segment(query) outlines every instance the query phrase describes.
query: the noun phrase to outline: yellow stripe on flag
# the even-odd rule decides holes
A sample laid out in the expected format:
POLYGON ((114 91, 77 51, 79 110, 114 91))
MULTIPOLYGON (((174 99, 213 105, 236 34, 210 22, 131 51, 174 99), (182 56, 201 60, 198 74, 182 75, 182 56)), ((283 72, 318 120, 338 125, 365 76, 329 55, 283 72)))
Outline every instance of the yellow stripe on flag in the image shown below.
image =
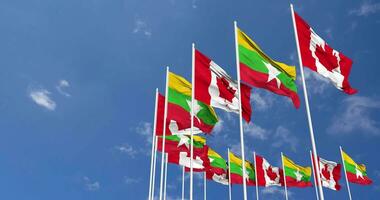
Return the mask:
POLYGON ((359 165, 347 154, 342 150, 343 159, 345 162, 354 166, 358 166, 356 167, 359 168, 360 171, 365 172, 366 172, 366 166, 363 164, 359 164, 359 165))
POLYGON ((208 156, 217 157, 218 158, 222 158, 219 154, 214 151, 213 149, 209 148, 208 151, 208 156))
POLYGON ((279 62, 276 61, 272 59, 264 53, 261 49, 251 38, 238 28, 237 30, 238 40, 238 44, 249 50, 257 52, 264 58, 274 66, 276 66, 281 69, 278 70, 280 70, 287 74, 294 80, 296 79, 296 70, 295 66, 290 66, 286 64, 279 62))
POLYGON ((193 135, 193 138, 195 142, 199 142, 203 144, 204 146, 206 143, 206 139, 203 137, 195 135, 193 135))
POLYGON ((283 158, 284 166, 295 170, 299 170, 299 171, 304 173, 306 175, 311 176, 311 167, 304 167, 296 164, 291 160, 285 156, 283 156, 283 158))
POLYGON ((171 72, 169 72, 169 88, 176 90, 178 92, 191 97, 192 93, 191 91, 192 89, 192 85, 184 78, 171 72))
MULTIPOLYGON (((230 161, 231 163, 235 163, 237 165, 242 166, 242 160, 236 156, 231 152, 230 153, 230 161)), ((245 161, 245 165, 246 169, 255 170, 253 169, 252 169, 251 164, 247 161, 245 161)))

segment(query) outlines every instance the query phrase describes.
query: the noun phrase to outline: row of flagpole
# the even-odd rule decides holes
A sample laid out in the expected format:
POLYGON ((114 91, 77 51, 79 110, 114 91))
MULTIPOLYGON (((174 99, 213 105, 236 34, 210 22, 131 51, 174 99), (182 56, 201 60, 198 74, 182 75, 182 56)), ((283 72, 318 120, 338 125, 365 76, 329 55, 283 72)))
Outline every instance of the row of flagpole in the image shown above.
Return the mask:
MULTIPOLYGON (((310 137, 312 146, 312 150, 310 153, 312 159, 317 160, 318 158, 312 120, 308 97, 307 88, 304 73, 298 37, 296 28, 293 4, 290 5, 296 44, 303 90, 310 137)), ((240 79, 240 69, 239 64, 240 62, 238 48, 237 23, 235 20, 234 25, 235 44, 236 64, 239 99, 239 122, 240 138, 241 154, 243 162, 242 170, 243 178, 246 177, 245 157, 242 113, 240 79)), ((194 104, 195 56, 195 45, 193 42, 192 47, 192 84, 193 86, 191 98, 191 127, 190 132, 191 136, 190 143, 190 177, 189 192, 190 200, 193 200, 193 154, 194 156, 193 147, 193 138, 194 116, 194 109, 193 111, 194 104)), ((156 166, 157 138, 155 138, 156 128, 156 115, 154 119, 153 137, 152 144, 152 150, 149 186, 149 198, 153 200, 154 196, 155 178, 156 166)), ((165 158, 165 137, 163 137, 162 142, 161 168, 160 181, 159 200, 166 200, 166 183, 167 157, 165 158)), ((164 113, 163 135, 166 135, 166 127, 168 96, 168 81, 169 67, 167 67, 166 72, 165 102, 164 113)), ((315 183, 317 199, 324 200, 324 195, 323 193, 322 184, 317 184, 315 183)), ((316 179, 313 181, 321 183, 319 164, 313 165, 313 170, 316 179), (316 174, 314 171, 315 168, 316 174)), ((243 185, 243 199, 247 200, 247 188, 245 178, 244 178, 243 185)), ((182 179, 182 199, 184 199, 184 187, 185 169, 183 166, 182 179)), ((206 199, 206 173, 204 175, 204 199, 206 199)), ((157 111, 158 88, 156 89, 156 96, 155 115, 157 111)), ((348 181, 346 177, 347 186, 350 200, 352 200, 348 181)), ((231 185, 229 179, 229 199, 231 200, 231 185)), ((256 185, 256 198, 259 199, 257 183, 256 185)), ((285 194, 287 200, 286 181, 284 181, 285 185, 285 194)), ((256 177, 256 184, 257 182, 257 175, 256 177)), ((346 172, 345 167, 344 170, 346 172)), ((255 172, 256 174, 256 167, 255 172)))

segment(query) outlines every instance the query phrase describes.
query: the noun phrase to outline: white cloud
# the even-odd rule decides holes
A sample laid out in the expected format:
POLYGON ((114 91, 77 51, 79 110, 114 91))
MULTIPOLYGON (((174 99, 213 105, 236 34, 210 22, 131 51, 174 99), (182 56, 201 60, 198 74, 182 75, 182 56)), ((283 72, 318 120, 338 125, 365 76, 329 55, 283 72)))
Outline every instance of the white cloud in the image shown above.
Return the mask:
POLYGON ((135 131, 139 134, 145 137, 148 143, 151 144, 152 142, 152 136, 153 132, 152 123, 146 122, 142 122, 136 127, 135 131))
POLYGON ((214 126, 213 130, 213 134, 217 135, 222 132, 222 131, 224 127, 224 122, 219 116, 219 120, 218 123, 214 126))
POLYGON ((359 8, 355 9, 349 11, 349 14, 353 14, 359 16, 367 16, 371 14, 374 14, 380 11, 380 3, 373 3, 369 1, 363 1, 360 6, 359 8))
MULTIPOLYGON (((264 195, 269 195, 273 196, 276 195, 280 195, 282 198, 279 199, 283 199, 285 195, 285 191, 283 187, 278 187, 272 186, 274 187, 266 187, 261 190, 261 193, 264 195)), ((293 196, 293 193, 288 190, 287 193, 288 193, 288 197, 293 196)), ((273 197, 272 198, 273 200, 273 197)))
POLYGON ((69 88, 70 86, 69 82, 66 80, 60 80, 57 86, 56 87, 57 91, 62 95, 68 97, 72 96, 71 95, 63 90, 66 88, 69 88))
POLYGON ((148 37, 148 38, 152 36, 152 32, 151 31, 148 27, 147 23, 141 19, 136 19, 135 21, 135 25, 133 31, 131 31, 135 34, 139 34, 138 33, 142 34, 147 37, 148 37))
POLYGON ((136 184, 141 182, 141 178, 137 178, 125 177, 124 180, 125 183, 128 184, 136 184))
POLYGON ((117 150, 121 153, 127 154, 129 157, 134 158, 135 156, 138 152, 138 151, 134 149, 131 145, 127 144, 122 144, 124 145, 116 146, 115 149, 117 150))
POLYGON ((96 191, 100 189, 100 183, 97 181, 92 181, 89 177, 85 176, 84 178, 83 176, 83 180, 85 185, 85 189, 89 191, 96 191))
POLYGON ((274 99, 273 96, 270 96, 271 94, 265 91, 266 92, 258 91, 260 90, 255 90, 251 95, 251 101, 253 105, 253 111, 265 111, 270 108, 271 108, 274 103, 274 99))
POLYGON ((48 90, 44 89, 31 89, 29 93, 30 98, 38 105, 43 107, 51 111, 54 111, 56 108, 56 103, 49 97, 50 93, 48 90))
POLYGON ((285 145, 290 147, 292 151, 296 152, 296 148, 298 144, 298 138, 291 134, 291 132, 286 128, 282 126, 278 126, 276 130, 273 139, 274 143, 272 143, 272 146, 277 148, 285 145))
POLYGON ((253 138, 259 139, 262 140, 266 140, 270 134, 271 133, 267 130, 253 123, 244 123, 243 129, 244 127, 244 133, 253 138))
MULTIPOLYGON (((308 92, 310 92, 314 94, 323 94, 330 84, 329 80, 325 78, 317 73, 305 68, 304 69, 304 74, 306 82, 308 92)), ((302 86, 301 76, 298 76, 297 81, 298 81, 298 85, 302 86)))
POLYGON ((332 123, 328 129, 328 133, 337 135, 350 133, 356 130, 362 132, 360 133, 365 133, 375 135, 380 135, 379 122, 371 118, 371 111, 378 110, 380 109, 380 100, 376 100, 368 97, 360 96, 351 96, 346 98, 343 102, 343 109, 341 109, 337 113, 333 118, 332 123))

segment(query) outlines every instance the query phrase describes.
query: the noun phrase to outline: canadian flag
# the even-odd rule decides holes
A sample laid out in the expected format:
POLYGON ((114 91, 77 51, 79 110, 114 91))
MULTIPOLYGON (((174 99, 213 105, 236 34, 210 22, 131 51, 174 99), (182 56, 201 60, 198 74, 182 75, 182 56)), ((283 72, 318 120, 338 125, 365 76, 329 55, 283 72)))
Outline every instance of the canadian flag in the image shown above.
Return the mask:
MULTIPOLYGON (((334 190, 340 190, 341 186, 340 187, 339 181, 341 177, 341 164, 339 164, 335 162, 326 160, 322 158, 318 157, 319 162, 320 174, 322 185, 324 187, 334 190)), ((315 167, 314 170, 315 171, 316 171, 315 167)), ((316 178, 315 175, 314 178, 316 178)))
POLYGON ((258 155, 257 154, 255 159, 256 163, 257 181, 259 186, 266 186, 264 187, 271 186, 284 186, 284 181, 283 183, 284 177, 283 170, 277 167, 274 167, 271 165, 269 163, 266 159, 258 155))
POLYGON ((349 83, 348 79, 351 69, 352 64, 352 60, 336 50, 332 48, 318 35, 315 32, 295 11, 294 13, 297 32, 302 59, 303 65, 318 73, 324 77, 328 79, 334 84, 336 88, 343 91, 348 94, 355 94, 357 90, 351 87, 349 83))
MULTIPOLYGON (((238 83, 229 76, 220 66, 197 50, 195 50, 195 99, 196 99, 214 107, 222 109, 229 112, 239 113, 239 104, 238 83)), ((241 84, 242 100, 242 104, 243 118, 248 122, 250 121, 252 112, 250 104, 250 98, 251 88, 245 84, 241 84)))

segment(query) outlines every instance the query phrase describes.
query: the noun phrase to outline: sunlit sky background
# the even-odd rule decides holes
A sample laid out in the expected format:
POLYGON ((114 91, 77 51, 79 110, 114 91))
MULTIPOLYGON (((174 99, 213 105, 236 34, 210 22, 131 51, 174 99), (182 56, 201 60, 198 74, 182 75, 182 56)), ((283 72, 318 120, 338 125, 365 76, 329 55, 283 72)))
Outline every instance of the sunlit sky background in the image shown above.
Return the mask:
MULTIPOLYGON (((146 199, 148 191, 152 126, 154 107, 154 92, 156 87, 164 93, 165 66, 170 66, 172 71, 191 79, 191 43, 195 42, 198 49, 210 57, 235 78, 236 74, 233 31, 233 21, 237 19, 239 27, 254 39, 271 58, 298 66, 294 37, 288 1, 268 0, 264 1, 246 0, 229 1, 207 0, 67 0, 63 1, 33 0, 0 0, 0 195, 0 199, 31 200, 87 200, 105 200, 146 199)), ((353 199, 377 199, 380 195, 380 158, 378 154, 380 138, 380 113, 379 68, 380 2, 367 0, 347 1, 306 0, 293 2, 296 10, 330 45, 354 60, 350 79, 351 85, 360 91, 357 95, 349 96, 340 92, 327 82, 306 69, 307 81, 318 151, 323 158, 340 163, 339 144, 356 160, 367 165, 368 173, 375 183, 370 186, 351 185, 353 199)), ((257 88, 252 89, 253 123, 245 126, 247 158, 252 161, 252 152, 256 151, 274 165, 280 166, 280 151, 284 153, 299 164, 310 165, 309 152, 311 147, 301 86, 298 79, 301 108, 296 110, 288 99, 257 88)), ((238 116, 217 109, 220 121, 211 136, 206 137, 208 144, 226 158, 228 148, 239 154, 239 139, 238 116)), ((168 187, 168 200, 180 198, 181 168, 169 164, 168 187)), ((227 187, 208 180, 208 199, 228 199, 227 187)), ((259 188, 262 199, 283 199, 283 187, 259 188)), ((291 188, 290 199, 315 199, 314 188, 300 189, 291 188)), ((348 199, 344 177, 340 182, 342 190, 338 192, 325 189, 325 199, 348 199)), ((195 197, 200 200, 203 196, 202 175, 195 175, 195 197)), ((233 199, 242 199, 242 186, 233 186, 233 199)), ((248 197, 254 199, 255 189, 250 187, 248 197)))

